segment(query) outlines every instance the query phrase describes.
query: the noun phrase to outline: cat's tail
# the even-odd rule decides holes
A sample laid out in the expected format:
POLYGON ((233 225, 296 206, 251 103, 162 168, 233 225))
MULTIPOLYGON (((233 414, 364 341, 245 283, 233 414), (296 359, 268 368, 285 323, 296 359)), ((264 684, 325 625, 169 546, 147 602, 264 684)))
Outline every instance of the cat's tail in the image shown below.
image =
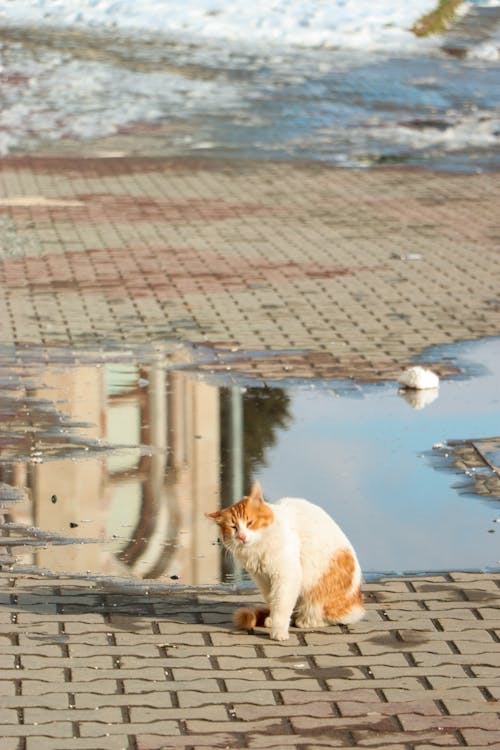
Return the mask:
POLYGON ((233 615, 233 621, 235 626, 241 629, 251 630, 256 627, 263 626, 270 613, 269 608, 263 607, 257 608, 240 608, 235 611, 233 615))

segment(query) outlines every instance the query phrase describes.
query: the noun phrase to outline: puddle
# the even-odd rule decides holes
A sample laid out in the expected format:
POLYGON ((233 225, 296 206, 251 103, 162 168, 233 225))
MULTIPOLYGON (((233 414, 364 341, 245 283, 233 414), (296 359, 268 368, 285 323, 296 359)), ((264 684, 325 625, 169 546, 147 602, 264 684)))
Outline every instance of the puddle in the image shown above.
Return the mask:
POLYGON ((439 393, 404 394, 394 382, 359 387, 354 382, 292 382, 270 387, 218 376, 216 381, 187 370, 170 358, 113 352, 99 362, 62 356, 28 358, 4 368, 0 387, 0 562, 5 569, 127 580, 134 586, 143 580, 171 585, 244 584, 246 579, 221 550, 215 529, 203 514, 240 497, 255 478, 260 480, 269 501, 286 495, 305 496, 327 509, 346 531, 357 548, 367 579, 384 573, 500 568, 500 507, 498 486, 500 435, 500 340, 493 339, 427 352, 425 361, 448 361, 460 367, 461 375, 442 380, 439 393), (475 458, 469 461, 457 447, 469 446, 475 458))

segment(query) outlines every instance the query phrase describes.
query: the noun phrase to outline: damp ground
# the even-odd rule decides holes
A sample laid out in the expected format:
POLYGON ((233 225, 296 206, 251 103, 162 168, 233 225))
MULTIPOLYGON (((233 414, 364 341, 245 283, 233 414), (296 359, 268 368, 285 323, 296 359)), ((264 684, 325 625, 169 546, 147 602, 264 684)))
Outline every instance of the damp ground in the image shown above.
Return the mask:
POLYGON ((489 339, 425 352, 425 361, 447 362, 458 373, 441 380, 439 391, 405 392, 394 382, 361 385, 353 381, 284 381, 270 385, 204 367, 202 375, 194 362, 178 353, 127 352, 87 353, 25 351, 22 357, 4 357, 0 401, 0 481, 1 515, 0 562, 4 570, 183 585, 245 584, 245 579, 221 549, 216 532, 204 514, 240 498, 254 479, 259 479, 270 502, 287 495, 306 497, 324 507, 346 531, 357 549, 367 579, 383 574, 421 573, 448 570, 498 570, 500 566, 500 339, 489 339))

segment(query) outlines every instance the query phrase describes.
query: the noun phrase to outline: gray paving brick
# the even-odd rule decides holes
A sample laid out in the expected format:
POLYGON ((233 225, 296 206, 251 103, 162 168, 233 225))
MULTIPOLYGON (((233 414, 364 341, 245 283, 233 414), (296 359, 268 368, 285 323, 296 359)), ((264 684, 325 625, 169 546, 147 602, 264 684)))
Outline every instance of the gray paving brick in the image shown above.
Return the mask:
MULTIPOLYGON (((177 721, 160 720, 155 722, 126 724, 126 729, 128 734, 142 736, 146 734, 155 734, 164 738, 177 735, 180 733, 177 721)), ((81 737, 107 737, 115 734, 122 735, 125 727, 121 721, 118 725, 108 723, 94 722, 81 722, 80 727, 81 737)))
POLYGON ((95 709, 73 709, 68 707, 49 712, 43 707, 33 707, 24 709, 24 720, 26 724, 33 724, 39 727, 54 721, 81 722, 89 721, 94 722, 122 724, 122 714, 119 707, 112 707, 106 706, 95 709))
POLYGON ((237 703, 242 700, 260 705, 275 705, 276 702, 274 697, 273 686, 268 683, 265 684, 270 686, 268 689, 252 689, 250 695, 245 695, 241 693, 223 692, 225 693, 213 693, 209 694, 192 690, 184 690, 178 693, 178 697, 179 705, 184 708, 189 707, 197 707, 206 705, 229 704, 237 703))
POLYGON ((241 739, 236 735, 231 734, 227 732, 204 735, 185 735, 173 736, 161 739, 158 735, 152 734, 141 735, 138 742, 138 750, 171 750, 175 748, 193 747, 200 748, 225 748, 229 749, 241 747, 241 739))
POLYGON ((170 693, 175 691, 164 690, 157 690, 155 686, 150 686, 150 689, 137 693, 116 693, 110 694, 101 692, 93 693, 78 692, 74 693, 75 709, 89 709, 92 711, 99 710, 103 707, 110 706, 127 706, 132 711, 134 706, 140 706, 140 710, 147 711, 148 707, 157 707, 164 708, 172 705, 170 693))
MULTIPOLYGON (((123 683, 125 691, 134 693, 142 691, 160 690, 165 691, 188 691, 193 689, 194 685, 192 680, 186 681, 161 681, 133 679, 125 679, 123 683)), ((206 693, 211 693, 218 690, 218 684, 216 678, 200 678, 196 683, 196 690, 206 693)))
POLYGON ((66 740, 60 740, 43 736, 32 735, 26 739, 26 750, 124 750, 128 750, 129 745, 127 736, 123 734, 106 737, 86 738, 72 737, 70 741, 66 740))
POLYGON ((69 738, 73 736, 73 731, 72 724, 66 721, 52 721, 45 724, 39 728, 34 725, 20 724, 11 724, 4 726, 3 731, 5 737, 27 737, 39 733, 51 738, 69 738))
POLYGON ((2 705, 6 708, 29 708, 31 707, 49 709, 64 709, 68 707, 68 697, 67 693, 48 693, 29 695, 17 695, 13 692, 10 696, 1 696, 2 705))
POLYGON ((4 736, 2 740, 2 750, 19 750, 20 746, 20 739, 13 737, 6 737, 4 736))
POLYGON ((0 707, 0 725, 7 724, 16 724, 18 720, 17 713, 15 710, 4 707, 0 707))
POLYGON ((190 706, 185 708, 167 708, 163 706, 158 706, 154 708, 145 706, 141 705, 130 708, 130 719, 132 723, 138 723, 155 722, 167 719, 170 720, 187 720, 204 719, 210 722, 224 721, 228 722, 228 716, 225 706, 221 704, 211 705, 206 705, 199 707, 190 706))
POLYGON ((64 682, 64 671, 62 668, 52 667, 48 667, 47 669, 29 670, 25 670, 20 667, 12 669, 4 669, 1 673, 1 681, 12 680, 23 680, 23 682, 28 682, 32 680, 42 680, 49 684, 53 682, 64 682))
POLYGON ((309 748, 313 746, 322 748, 327 747, 346 747, 345 737, 336 735, 326 729, 323 731, 313 731, 309 732, 305 731, 298 736, 295 734, 251 734, 248 739, 248 747, 257 749, 262 748, 268 750, 274 748, 305 747, 309 748))
MULTIPOLYGON (((49 691, 52 693, 75 693, 94 692, 98 691, 104 694, 111 694, 117 692, 117 688, 116 681, 110 680, 102 680, 96 679, 92 681, 66 683, 62 680, 57 680, 53 682, 42 681, 36 678, 36 674, 34 672, 35 678, 30 680, 23 680, 23 695, 38 695, 42 696, 49 691)), ((154 689, 158 689, 157 684, 154 689)))

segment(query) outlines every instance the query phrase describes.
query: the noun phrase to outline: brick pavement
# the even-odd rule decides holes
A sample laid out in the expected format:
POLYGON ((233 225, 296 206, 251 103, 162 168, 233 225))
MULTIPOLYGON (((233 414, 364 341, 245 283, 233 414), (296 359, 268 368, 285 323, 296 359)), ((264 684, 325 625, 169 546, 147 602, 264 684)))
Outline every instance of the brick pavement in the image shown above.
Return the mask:
MULTIPOLYGON (((349 172, 308 165, 203 162, 147 159, 25 158, 0 161, 0 342, 3 352, 51 357, 107 346, 146 346, 165 341, 181 341, 216 349, 221 366, 260 376, 387 378, 430 346, 500 333, 497 175, 450 175, 413 171, 349 172)), ((269 748, 372 747, 410 750, 444 746, 500 747, 499 575, 456 573, 366 583, 368 617, 350 629, 330 628, 312 632, 293 631, 289 643, 272 643, 263 632, 239 634, 230 629, 231 611, 244 597, 231 592, 151 588, 148 592, 116 583, 112 588, 66 578, 48 579, 13 574, 0 572, 0 714, 2 750, 91 750, 234 747, 269 748)))
POLYGON ((244 352, 232 356, 231 368, 271 379, 292 371, 294 376, 390 378, 427 347, 500 333, 500 269, 497 259, 500 185, 496 174, 452 175, 400 170, 362 171, 332 170, 320 165, 151 159, 83 159, 26 157, 4 159, 0 164, 0 342, 8 344, 81 347, 177 340, 244 352), (246 357, 248 350, 268 353, 266 357, 246 357))
POLYGON ((109 589, 77 579, 47 580, 1 574, 0 578, 0 716, 3 750, 153 749, 166 748, 274 748, 375 747, 381 748, 500 747, 500 621, 498 617, 500 574, 451 574, 419 578, 388 579, 364 585, 369 613, 364 621, 350 628, 332 627, 311 632, 292 630, 288 643, 271 642, 263 629, 247 635, 231 629, 231 610, 251 596, 210 590, 175 590, 152 586, 148 593, 118 584, 109 589))

